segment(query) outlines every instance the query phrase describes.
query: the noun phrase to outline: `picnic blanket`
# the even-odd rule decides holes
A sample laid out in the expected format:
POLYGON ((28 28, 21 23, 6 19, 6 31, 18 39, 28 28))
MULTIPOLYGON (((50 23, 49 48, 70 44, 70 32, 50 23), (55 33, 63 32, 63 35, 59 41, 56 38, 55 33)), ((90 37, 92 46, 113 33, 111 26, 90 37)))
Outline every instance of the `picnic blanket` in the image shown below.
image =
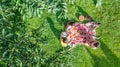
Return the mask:
POLYGON ((70 40, 70 43, 75 44, 89 44, 93 43, 91 42, 94 41, 93 35, 94 36, 96 36, 96 32, 91 30, 91 29, 84 24, 77 23, 73 23, 75 24, 71 26, 72 25, 67 25, 66 28, 66 33, 68 34, 67 38, 69 42, 70 40))

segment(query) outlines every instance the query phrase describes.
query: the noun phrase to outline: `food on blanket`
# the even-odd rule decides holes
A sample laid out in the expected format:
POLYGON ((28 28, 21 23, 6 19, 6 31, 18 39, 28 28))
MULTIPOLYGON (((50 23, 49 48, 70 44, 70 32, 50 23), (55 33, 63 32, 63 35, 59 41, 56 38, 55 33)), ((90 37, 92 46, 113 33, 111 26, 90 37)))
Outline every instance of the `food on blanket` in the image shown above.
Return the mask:
POLYGON ((84 32, 82 30, 77 30, 77 31, 81 36, 84 32))
POLYGON ((84 16, 80 15, 82 16, 79 16, 79 20, 82 21, 84 20, 84 16))
POLYGON ((95 48, 99 46, 101 44, 97 41, 96 41, 94 37, 96 37, 96 30, 95 30, 98 26, 99 28, 99 24, 93 23, 95 22, 91 22, 84 24, 76 23, 72 22, 68 22, 66 25, 66 32, 62 32, 61 35, 60 39, 61 37, 60 41, 61 39, 61 43, 63 47, 70 46, 71 46, 70 44, 74 45, 73 46, 79 44, 87 45, 93 48, 95 48))
POLYGON ((84 18, 88 21, 92 21, 92 17, 90 16, 86 16, 86 18, 84 18))
POLYGON ((89 22, 85 24, 87 27, 89 31, 88 33, 92 36, 94 37, 92 38, 96 38, 96 27, 97 29, 100 25, 100 23, 90 22, 89 22))
POLYGON ((96 41, 95 41, 89 45, 91 47, 95 49, 96 48, 101 45, 100 44, 100 43, 96 41))

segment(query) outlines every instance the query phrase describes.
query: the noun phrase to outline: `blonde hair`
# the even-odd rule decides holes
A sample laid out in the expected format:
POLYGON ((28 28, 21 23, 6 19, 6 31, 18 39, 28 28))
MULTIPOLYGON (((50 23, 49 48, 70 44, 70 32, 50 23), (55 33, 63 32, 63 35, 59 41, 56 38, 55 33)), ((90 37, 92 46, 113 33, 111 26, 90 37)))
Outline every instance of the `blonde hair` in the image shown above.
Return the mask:
POLYGON ((62 46, 63 47, 67 47, 69 43, 70 42, 65 42, 63 38, 61 36, 60 38, 60 42, 62 46))

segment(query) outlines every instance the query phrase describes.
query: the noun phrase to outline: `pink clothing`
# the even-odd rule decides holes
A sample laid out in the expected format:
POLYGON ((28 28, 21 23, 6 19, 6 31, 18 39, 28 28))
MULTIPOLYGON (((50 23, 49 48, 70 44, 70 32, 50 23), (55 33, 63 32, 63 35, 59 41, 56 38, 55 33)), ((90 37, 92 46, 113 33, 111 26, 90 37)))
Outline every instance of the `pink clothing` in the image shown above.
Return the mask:
POLYGON ((88 44, 93 41, 94 41, 93 35, 96 36, 96 32, 91 30, 90 31, 90 27, 89 29, 85 24, 76 23, 72 26, 68 25, 65 27, 67 28, 66 31, 68 35, 67 38, 72 44, 86 44, 87 43, 88 44))

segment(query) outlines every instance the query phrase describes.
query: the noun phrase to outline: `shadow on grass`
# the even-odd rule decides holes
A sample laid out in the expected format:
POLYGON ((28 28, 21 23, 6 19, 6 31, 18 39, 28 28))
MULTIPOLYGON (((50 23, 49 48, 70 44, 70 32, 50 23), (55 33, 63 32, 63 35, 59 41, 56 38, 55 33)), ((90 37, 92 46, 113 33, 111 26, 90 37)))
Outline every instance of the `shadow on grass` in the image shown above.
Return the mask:
POLYGON ((57 38, 59 41, 60 36, 61 35, 59 35, 61 31, 55 28, 53 20, 49 17, 47 17, 47 20, 50 26, 50 27, 54 34, 57 38))
MULTIPOLYGON (((84 9, 79 6, 77 6, 77 12, 75 14, 77 18, 82 15, 82 16, 87 17, 85 16, 90 16, 87 12, 83 10, 84 9)), ((87 23, 89 21, 85 20, 84 19, 83 23, 87 23)), ((96 21, 92 19, 91 19, 91 21, 96 21)))
POLYGON ((77 18, 81 15, 85 16, 89 16, 87 12, 83 10, 80 6, 77 6, 77 10, 78 9, 76 13, 75 14, 77 18))
POLYGON ((99 41, 101 42, 101 46, 100 46, 103 52, 106 56, 110 63, 113 67, 120 67, 120 58, 119 58, 111 51, 112 50, 108 48, 107 45, 104 44, 103 41, 99 41))
POLYGON ((97 0, 93 0, 94 4, 96 5, 97 4, 97 0))
MULTIPOLYGON (((95 55, 91 53, 89 49, 86 50, 88 51, 92 58, 93 58, 95 64, 94 67, 119 67, 120 66, 120 59, 119 58, 118 59, 116 55, 114 55, 114 53, 111 51, 112 50, 107 47, 107 45, 106 45, 102 41, 100 41, 101 42, 101 48, 104 54, 106 55, 106 58, 101 56, 101 57, 100 56, 98 57, 98 56, 96 56, 95 55), (107 59, 106 59, 107 58, 107 59)), ((83 16, 89 16, 88 13, 84 11, 80 6, 77 6, 78 9, 78 11, 76 12, 76 17, 79 17, 80 15, 83 15, 83 16)), ((95 5, 97 1, 97 0, 94 0, 95 5)), ((96 21, 92 19, 92 21, 96 21)), ((83 23, 85 23, 84 21, 83 23)))
MULTIPOLYGON (((57 38, 59 41, 60 35, 60 34, 63 30, 61 28, 60 30, 56 29, 53 21, 50 17, 47 17, 47 20, 50 26, 50 27, 54 34, 57 38)), ((63 20, 64 24, 63 22, 64 27, 64 32, 65 30, 65 26, 67 22, 74 22, 74 20, 69 20, 71 21, 66 20, 63 20)))
POLYGON ((110 67, 110 65, 108 61, 107 62, 107 58, 106 60, 105 57, 100 56, 102 57, 99 57, 95 55, 87 48, 86 48, 88 52, 92 58, 94 62, 94 66, 92 67, 110 67))
POLYGON ((95 55, 87 48, 86 48, 88 52, 94 61, 94 67, 119 67, 120 65, 120 59, 114 54, 113 53, 102 41, 100 41, 101 43, 101 48, 106 57, 106 58, 103 56, 99 56, 99 57, 95 55))
MULTIPOLYGON (((89 16, 87 12, 86 12, 79 6, 77 6, 77 12, 75 14, 77 18, 82 15, 83 16, 89 16)), ((87 23, 88 22, 84 20, 83 23, 87 23)))

